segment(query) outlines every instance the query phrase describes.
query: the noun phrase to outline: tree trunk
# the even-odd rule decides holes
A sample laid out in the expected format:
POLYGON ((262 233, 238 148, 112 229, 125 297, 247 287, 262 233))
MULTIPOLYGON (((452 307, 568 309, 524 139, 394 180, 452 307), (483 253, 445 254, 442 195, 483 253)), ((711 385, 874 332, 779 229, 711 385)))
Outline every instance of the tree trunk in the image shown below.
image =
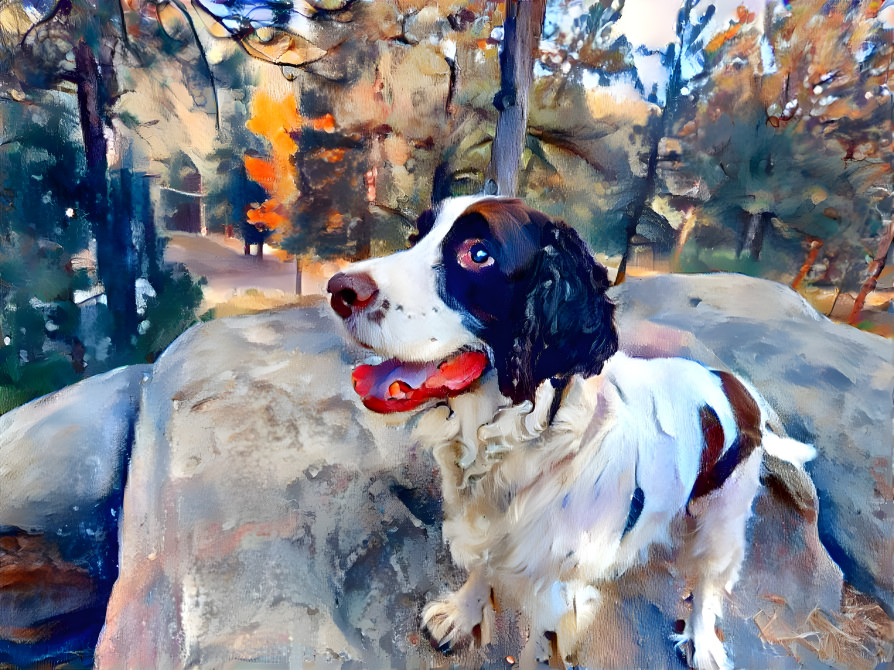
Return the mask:
POLYGON ((668 112, 664 111, 661 117, 652 117, 647 124, 649 135, 649 155, 647 161, 646 175, 639 182, 639 190, 629 205, 625 214, 626 219, 625 234, 625 249, 618 268, 614 284, 618 285, 626 281, 627 268, 633 249, 632 241, 636 233, 638 223, 645 209, 646 205, 653 198, 657 173, 658 151, 661 138, 664 134, 664 115, 668 112))
MULTIPOLYGON (((107 289, 108 306, 118 315, 116 322, 122 331, 122 338, 126 337, 125 348, 130 346, 130 337, 136 334, 139 321, 136 304, 136 283, 139 266, 137 258, 137 250, 134 244, 133 224, 135 212, 133 197, 133 172, 129 167, 118 170, 110 181, 111 185, 113 206, 108 233, 106 267, 104 283, 110 280, 113 284, 112 292, 107 289)), ((97 235, 97 248, 99 248, 99 235, 97 235)))
POLYGON ((832 318, 832 316, 835 312, 837 305, 839 299, 841 294, 841 288, 835 285, 834 290, 835 292, 832 304, 829 310, 825 315, 830 318, 832 318))
POLYGON ((493 182, 499 195, 515 196, 517 191, 519 164, 525 146, 528 114, 528 96, 533 77, 534 55, 539 45, 545 14, 546 0, 506 0, 505 9, 504 33, 500 53, 501 82, 499 91, 494 99, 494 105, 499 113, 494 139, 492 145, 491 159, 486 174, 486 182, 493 182))
POLYGON ((677 237, 676 246, 674 254, 674 269, 679 270, 681 255, 688 238, 695 226, 696 221, 695 208, 691 206, 685 210, 683 222, 677 237))
POLYGON ((876 254, 869 266, 868 276, 861 289, 856 299, 848 321, 849 324, 854 325, 858 323, 860 315, 864 307, 867 296, 876 288, 878 279, 885 267, 887 258, 894 236, 894 219, 887 222, 887 226, 880 240, 876 254))
POLYGON ((760 255, 762 248, 765 231, 772 215, 768 212, 750 213, 742 229, 737 250, 737 258, 746 253, 754 260, 759 260, 760 255))
POLYGON ((452 178, 449 161, 445 160, 438 164, 434 172, 433 181, 432 198, 432 206, 451 196, 451 184, 452 178))
POLYGON ((372 226, 372 214, 367 207, 367 211, 363 213, 361 218, 357 221, 351 232, 353 232, 354 252, 350 257, 350 262, 356 262, 370 258, 371 254, 372 226))
POLYGON ((626 280, 626 271, 633 249, 632 241, 636 233, 638 223, 646 207, 654 197, 657 183, 657 170, 659 146, 662 138, 666 136, 678 114, 678 104, 683 84, 682 68, 683 56, 688 47, 685 36, 685 27, 691 25, 692 10, 699 0, 685 0, 679 14, 676 31, 677 41, 673 67, 671 71, 666 91, 665 106, 658 117, 651 117, 647 125, 649 149, 645 175, 640 181, 640 188, 627 209, 626 218, 626 232, 625 249, 615 279, 615 286, 626 280))
POLYGON ((302 294, 302 279, 303 275, 301 257, 296 255, 296 276, 295 291, 296 295, 301 296, 302 294))
POLYGON ((112 191, 109 181, 107 152, 108 148, 105 133, 107 117, 111 97, 108 88, 113 71, 110 57, 104 57, 101 69, 93 49, 82 39, 75 47, 75 60, 78 109, 86 156, 85 189, 89 195, 86 206, 94 231, 97 247, 97 270, 115 326, 112 336, 117 353, 122 355, 130 346, 130 337, 136 334, 136 318, 134 254, 128 209, 131 194, 124 192, 132 186, 126 174, 117 186, 115 199, 120 211, 116 213, 111 204, 112 191), (127 222, 118 221, 118 215, 127 222))
POLYGON ((164 274, 161 262, 163 258, 164 245, 159 243, 155 222, 155 213, 151 198, 149 176, 144 174, 140 185, 141 197, 141 203, 139 219, 142 223, 143 244, 145 259, 145 268, 147 279, 154 289, 158 292, 164 281, 164 274))
POLYGON ((107 168, 107 145, 104 133, 104 99, 107 94, 102 88, 103 83, 100 77, 98 64, 91 48, 81 39, 75 49, 75 62, 78 75, 77 82, 77 95, 81 128, 84 140, 87 171, 87 178, 95 186, 99 187, 102 192, 94 194, 90 201, 91 208, 96 211, 107 207, 107 187, 105 183, 107 168))
POLYGON ((801 283, 816 262, 824 242, 814 237, 810 242, 809 252, 806 259, 795 278, 791 284, 791 288, 798 290, 801 283))

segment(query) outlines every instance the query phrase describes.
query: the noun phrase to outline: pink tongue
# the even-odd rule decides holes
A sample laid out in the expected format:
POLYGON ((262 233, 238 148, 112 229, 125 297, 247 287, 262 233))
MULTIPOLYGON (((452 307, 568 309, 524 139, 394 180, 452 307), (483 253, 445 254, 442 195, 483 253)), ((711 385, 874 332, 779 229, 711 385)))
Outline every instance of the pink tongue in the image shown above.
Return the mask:
POLYGON ((354 389, 361 397, 365 406, 373 411, 384 413, 410 410, 433 398, 443 398, 455 395, 466 389, 482 375, 487 365, 487 356, 480 352, 463 352, 441 363, 410 363, 392 359, 377 365, 362 365, 357 367, 352 374, 354 389))

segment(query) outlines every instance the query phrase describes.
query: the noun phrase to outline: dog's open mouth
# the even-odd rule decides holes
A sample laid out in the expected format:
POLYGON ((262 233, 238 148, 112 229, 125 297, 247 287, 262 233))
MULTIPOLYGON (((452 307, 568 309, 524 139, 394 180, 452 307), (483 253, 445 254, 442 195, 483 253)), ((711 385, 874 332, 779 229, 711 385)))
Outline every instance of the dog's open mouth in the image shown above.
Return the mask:
POLYGON ((485 353, 478 351, 462 351, 439 363, 416 363, 390 359, 376 365, 360 365, 353 371, 352 378, 355 391, 361 396, 363 404, 369 409, 381 413, 388 413, 412 410, 429 399, 450 397, 458 394, 469 388, 484 372, 488 364, 488 359, 485 353))

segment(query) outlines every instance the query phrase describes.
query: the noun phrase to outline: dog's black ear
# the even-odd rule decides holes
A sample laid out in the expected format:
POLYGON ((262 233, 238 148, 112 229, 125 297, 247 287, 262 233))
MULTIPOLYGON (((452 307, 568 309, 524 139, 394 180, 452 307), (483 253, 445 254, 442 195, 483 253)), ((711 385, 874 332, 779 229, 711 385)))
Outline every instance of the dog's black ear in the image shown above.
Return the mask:
POLYGON ((566 379, 572 375, 592 376, 600 372, 605 361, 618 350, 618 340, 613 321, 614 306, 605 293, 610 284, 605 268, 596 262, 575 230, 561 222, 548 221, 541 228, 541 248, 519 282, 521 290, 516 292, 511 341, 505 342, 495 354, 501 392, 515 402, 533 399, 537 386, 546 379, 566 379))
POLYGON ((408 242, 409 246, 413 246, 429 233, 433 227, 436 217, 434 209, 427 209, 418 217, 415 223, 415 231, 410 234, 408 238, 408 242))

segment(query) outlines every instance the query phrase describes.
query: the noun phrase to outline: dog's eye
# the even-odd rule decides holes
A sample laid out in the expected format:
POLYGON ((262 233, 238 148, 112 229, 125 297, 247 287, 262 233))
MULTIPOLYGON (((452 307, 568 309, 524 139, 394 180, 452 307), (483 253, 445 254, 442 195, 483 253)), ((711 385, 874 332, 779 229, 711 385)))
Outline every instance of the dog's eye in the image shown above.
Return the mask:
POLYGON ((476 270, 493 265, 495 261, 484 242, 480 240, 475 239, 473 240, 468 240, 461 245, 459 249, 458 258, 460 265, 467 270, 476 270))
POLYGON ((470 249, 470 257, 473 262, 480 264, 484 263, 490 259, 490 255, 482 243, 478 243, 470 249))

